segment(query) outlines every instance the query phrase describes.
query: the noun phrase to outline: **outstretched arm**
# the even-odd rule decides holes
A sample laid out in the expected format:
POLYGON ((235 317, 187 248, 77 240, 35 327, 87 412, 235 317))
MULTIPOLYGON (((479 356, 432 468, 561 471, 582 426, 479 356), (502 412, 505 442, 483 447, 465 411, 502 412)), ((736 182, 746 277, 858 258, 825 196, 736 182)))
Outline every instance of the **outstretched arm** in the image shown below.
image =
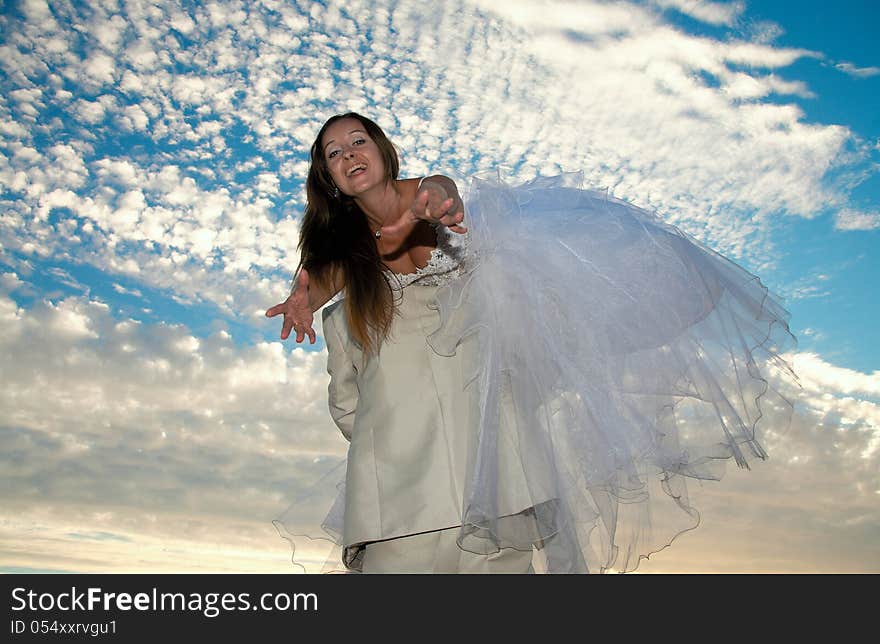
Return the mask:
MULTIPOLYGON (((308 282, 308 299, 309 307, 313 313, 316 312, 338 293, 341 291, 344 286, 343 274, 341 269, 335 268, 330 271, 326 284, 321 284, 314 280, 308 282)), ((291 294, 298 289, 297 280, 295 280, 291 294)))
POLYGON ((307 270, 302 266, 294 281, 294 286, 290 295, 285 302, 277 304, 266 311, 266 317, 273 317, 279 314, 283 314, 283 324, 280 338, 285 341, 292 330, 296 332, 296 342, 300 343, 308 336, 311 344, 316 343, 316 334, 312 326, 314 313, 327 303, 331 298, 343 288, 344 284, 341 270, 333 270, 328 277, 328 283, 323 285, 316 282, 311 282, 307 270))
POLYGON ((425 178, 421 185, 415 206, 417 204, 422 193, 428 192, 428 204, 433 215, 441 215, 439 223, 446 225, 452 230, 459 233, 467 233, 467 228, 461 224, 464 216, 464 206, 456 184, 452 179, 443 175, 434 175, 425 178), (451 200, 449 207, 444 210, 435 207, 434 196, 440 204, 451 200))
POLYGON ((402 243, 418 220, 424 220, 435 225, 446 225, 452 231, 463 234, 468 230, 462 224, 464 217, 463 204, 454 180, 442 175, 434 175, 424 179, 414 201, 408 210, 404 212, 398 221, 381 228, 382 238, 393 245, 398 242, 402 243))

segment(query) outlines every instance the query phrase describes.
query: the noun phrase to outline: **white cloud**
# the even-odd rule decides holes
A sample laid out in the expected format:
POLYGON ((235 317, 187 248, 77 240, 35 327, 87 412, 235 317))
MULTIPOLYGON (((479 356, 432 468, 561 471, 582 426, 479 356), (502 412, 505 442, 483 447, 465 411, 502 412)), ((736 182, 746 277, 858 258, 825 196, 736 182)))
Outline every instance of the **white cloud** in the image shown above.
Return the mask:
MULTIPOLYGON (((652 3, 556 2, 388 3, 355 0, 325 11, 291 3, 212 2, 183 11, 169 1, 94 10, 87 21, 66 4, 26 3, 0 54, 5 76, 0 181, 17 195, 0 220, 0 257, 16 270, 1 280, 7 289, 41 295, 27 280, 27 270, 45 271, 48 262, 88 263, 103 272, 116 293, 160 293, 187 306, 209 301, 259 336, 267 322, 250 317, 286 295, 298 237, 307 149, 325 117, 348 108, 364 111, 385 127, 402 152, 404 176, 444 171, 463 179, 475 171, 501 169, 510 180, 531 178, 538 171, 582 170, 589 183, 658 210, 725 253, 761 264, 777 256, 765 238, 779 210, 806 217, 834 207, 838 229, 876 229, 879 215, 848 208, 849 190, 829 178, 845 164, 854 133, 842 126, 809 122, 792 98, 812 98, 812 88, 783 69, 804 57, 823 58, 819 53, 771 44, 781 30, 765 22, 749 36, 700 37, 669 26, 658 5, 717 26, 736 25, 744 15, 742 3, 659 0, 652 3)), ((11 419, 1 438, 29 455, 40 445, 58 468, 45 477, 47 462, 29 461, 3 489, 39 493, 64 517, 56 523, 32 508, 27 519, 51 534, 65 534, 64 524, 97 532, 124 524, 136 536, 146 502, 155 520, 148 531, 169 538, 178 514, 215 513, 246 532, 257 512, 269 516, 290 478, 307 468, 298 459, 342 448, 325 412, 326 381, 322 356, 255 340, 242 348, 221 332, 199 338, 183 327, 122 320, 76 285, 85 296, 23 307, 0 297, 3 363, 25 365, 0 392, 0 403, 11 419), (113 473, 121 469, 150 493, 139 496, 113 473), (229 507, 229 491, 252 513, 244 518, 229 507), (71 454, 88 455, 77 472, 71 454)), ((792 519, 805 527, 803 550, 828 543, 810 521, 856 525, 859 517, 875 517, 876 463, 876 374, 857 374, 805 353, 799 357, 809 387, 788 437, 772 437, 777 468, 742 485, 737 502, 745 516, 769 526, 793 498, 792 519), (833 487, 866 491, 826 502, 833 487)), ((818 275, 793 286, 797 297, 822 297, 830 288, 818 275)), ((841 71, 865 75, 874 71, 840 62, 841 71)), ((217 526, 201 515, 201 535, 217 526)), ((73 556, 72 567, 100 564, 73 556)), ((730 534, 718 542, 735 548, 730 534)))
POLYGON ((97 169, 96 174, 104 180, 120 184, 125 187, 134 187, 142 177, 141 172, 143 170, 135 166, 132 162, 127 159, 113 160, 115 159, 104 158, 96 161, 94 165, 97 169))
POLYGON ((137 105, 131 105, 124 108, 124 117, 121 118, 121 121, 129 131, 146 131, 149 124, 149 118, 141 107, 137 105))
MULTIPOLYGON (((229 570, 269 569, 262 559, 273 559, 276 571, 284 567, 286 548, 269 523, 287 507, 298 488, 321 471, 323 460, 339 459, 347 445, 326 412, 327 377, 323 354, 267 342, 238 348, 223 331, 197 340, 184 327, 119 319, 105 304, 84 298, 67 298, 55 304, 39 303, 23 310, 5 295, 0 295, 0 361, 18 368, 0 370, 0 422, 3 556, 18 565, 76 570, 229 570), (188 552, 190 560, 163 551, 173 542, 188 552), (220 554, 230 547, 237 551, 224 563, 220 554), (50 540, 34 539, 34 531, 55 536, 50 540), (211 543, 227 543, 210 556, 211 543), (186 524, 188 537, 181 541, 180 526, 186 524), (77 535, 96 534, 84 542, 77 535)), ((6 287, 21 288, 22 280, 16 276, 0 281, 6 287)))
MULTIPOLYGON (((13 219, 14 228, 7 243, 11 249, 54 259, 91 263, 108 272, 138 277, 145 285, 177 293, 190 303, 213 302, 229 315, 238 316, 244 311, 271 305, 286 289, 287 272, 295 266, 299 223, 289 216, 277 221, 271 213, 274 203, 258 193, 273 197, 279 196, 278 178, 271 173, 261 173, 253 187, 235 196, 226 189, 206 190, 192 177, 184 175, 179 166, 170 165, 157 169, 144 169, 128 159, 104 159, 92 163, 93 174, 102 188, 92 197, 83 197, 72 190, 50 189, 49 185, 30 186, 31 191, 40 195, 34 218, 13 219), (264 277, 255 281, 253 273, 255 267, 269 275, 283 274, 274 284, 264 277)), ((70 146, 51 151, 64 171, 31 173, 31 179, 83 181, 88 171, 70 146)))
POLYGON ((50 8, 45 0, 25 0, 22 6, 22 10, 29 19, 34 22, 42 22, 52 20, 52 16, 50 8))
POLYGON ((262 193, 270 195, 274 195, 279 193, 279 179, 274 173, 261 173, 257 178, 257 190, 262 193))
POLYGON ((108 85, 114 82, 116 74, 116 63, 113 57, 107 55, 102 53, 95 53, 84 63, 84 70, 90 79, 97 85, 108 85))
MULTIPOLYGON (((53 440, 74 441, 87 447, 95 460, 106 458, 115 448, 121 451, 104 464, 99 460, 83 464, 90 468, 106 468, 104 475, 79 479, 83 493, 102 485, 121 462, 143 455, 144 463, 152 462, 151 451, 180 450, 182 467, 188 461, 210 470, 212 458, 223 456, 229 466, 239 467, 248 459, 273 454, 295 456, 299 445, 316 454, 339 455, 345 444, 325 412, 327 378, 323 353, 284 349, 280 343, 260 343, 247 347, 236 347, 229 335, 221 331, 203 339, 194 338, 184 327, 118 319, 105 303, 84 298, 67 298, 55 304, 38 302, 32 309, 19 309, 4 295, 0 349, 4 364, 19 364, 19 370, 3 370, 0 400, 6 429, 14 428, 32 435, 40 433, 53 440), (189 451, 196 446, 204 450, 204 462, 198 452, 189 451), (156 439, 164 431, 167 440, 156 439)), ((59 443, 56 453, 48 453, 31 464, 51 479, 50 462, 73 456, 59 443)), ((166 484, 146 471, 128 473, 148 488, 157 488, 166 484)), ((261 472, 267 485, 285 476, 281 462, 277 472, 261 472)), ((174 479, 186 478, 186 469, 166 472, 174 479)), ((109 504, 116 495, 107 490, 109 504)), ((257 471, 245 476, 255 480, 257 471)))
POLYGON ((209 100, 215 89, 209 85, 210 79, 207 81, 199 76, 190 74, 190 75, 177 76, 174 78, 171 91, 175 99, 180 102, 194 104, 200 104, 205 100, 209 100))
POLYGON ((25 118, 32 119, 36 118, 39 113, 40 109, 45 107, 45 103, 42 100, 43 91, 39 88, 34 88, 20 89, 10 92, 10 97, 17 103, 16 108, 25 118))
POLYGON ((125 37, 125 33, 129 25, 122 16, 117 14, 107 18, 103 16, 99 17, 97 16, 90 27, 89 31, 100 44, 104 50, 111 54, 116 54, 125 37))
POLYGON ((880 212, 863 212, 845 208, 837 213, 835 220, 835 228, 839 230, 853 231, 856 230, 865 231, 880 228, 880 212))
MULTIPOLYGON (((238 142, 223 137, 237 120, 246 125, 269 164, 265 171, 287 177, 302 165, 291 153, 302 153, 329 110, 315 109, 323 101, 357 107, 379 101, 376 118, 392 132, 405 151, 405 169, 416 174, 456 164, 461 175, 495 166, 517 167, 523 179, 543 170, 584 169, 590 182, 667 213, 675 222, 710 234, 709 242, 735 257, 751 253, 762 263, 763 225, 758 218, 749 229, 735 219, 751 209, 813 215, 820 204, 843 203, 845 196, 830 190, 823 176, 852 135, 843 127, 804 124, 800 109, 755 102, 771 94, 810 97, 812 91, 802 82, 757 71, 782 67, 814 52, 745 41, 718 41, 673 30, 648 8, 627 3, 583 2, 513 2, 489 19, 472 11, 425 11, 404 2, 392 15, 380 6, 362 12, 358 2, 343 9, 317 12, 313 30, 293 6, 275 15, 255 9, 248 21, 235 5, 199 6, 190 16, 169 9, 166 23, 199 43, 186 49, 169 40, 153 18, 134 6, 114 24, 131 27, 112 64, 122 90, 137 94, 137 104, 127 105, 109 97, 75 102, 84 123, 115 123, 129 131, 147 133, 158 143, 189 140, 197 149, 181 151, 177 163, 221 157, 218 171, 229 173, 222 160, 238 142), (437 60, 438 43, 456 40, 463 30, 471 34, 472 46, 449 49, 437 60), (185 117, 180 105, 196 106, 199 118, 185 117), (182 75, 173 71, 172 58, 193 70, 182 75), (390 53, 406 52, 408 60, 394 62, 390 53), (710 218, 707 212, 729 212, 725 219, 710 218), (341 69, 329 72, 333 59, 344 61, 341 69), (573 146, 552 143, 574 139, 573 146)), ((740 3, 681 2, 665 4, 718 24, 727 24, 743 11, 740 3)), ((87 61, 67 61, 74 79, 98 68, 109 79, 109 54, 97 52, 87 61)), ((96 18, 93 37, 105 53, 114 49, 102 21, 96 18)), ((266 184, 258 184, 256 192, 284 197, 266 184)), ((51 184, 34 191, 36 195, 51 189, 51 184)), ((478 5, 488 12, 496 5, 478 5)))
POLYGON ((130 289, 114 282, 113 288, 116 292, 127 295, 131 295, 138 298, 142 298, 143 294, 140 290, 136 289, 130 289))
POLYGON ((651 13, 626 2, 609 3, 593 2, 568 2, 557 0, 514 0, 500 4, 491 0, 477 0, 469 4, 491 13, 496 14, 499 18, 510 21, 520 27, 540 32, 545 29, 556 30, 562 28, 594 35, 624 33, 645 28, 656 24, 656 19, 651 13))
POLYGON ((37 213, 41 219, 47 219, 51 211, 57 208, 62 208, 75 209, 81 202, 80 197, 75 193, 69 190, 63 190, 57 189, 43 196, 40 200, 40 206, 37 213))
POLYGON ((799 280, 788 288, 786 292, 787 296, 797 300, 806 299, 827 297, 831 295, 832 291, 822 284, 816 283, 809 280, 799 280))
POLYGON ((745 9, 745 2, 713 2, 706 0, 652 0, 661 8, 672 8, 695 19, 714 25, 723 25, 732 26, 745 9))
MULTIPOLYGON (((343 454, 346 445, 326 413, 325 353, 289 350, 274 342, 237 347, 224 332, 197 339, 185 327, 121 319, 100 302, 79 297, 23 309, 0 296, 0 360, 23 367, 16 374, 1 372, 0 397, 5 425, 0 433, 4 506, 15 514, 4 520, 4 555, 19 562, 49 562, 68 570, 130 570, 139 566, 125 556, 179 533, 180 517, 186 517, 190 541, 179 546, 191 555, 191 562, 147 554, 144 570, 217 566, 224 570, 250 570, 263 566, 254 553, 262 549, 273 561, 283 561, 286 547, 269 528, 269 521, 282 512, 297 489, 343 454), (239 544, 242 555, 219 563, 206 544, 227 540, 239 544), (58 539, 35 542, 29 532, 36 527, 58 539), (113 543, 101 544, 100 532, 113 543)), ((840 368, 813 354, 790 355, 804 389, 800 396, 783 389, 796 403, 795 419, 788 431, 766 427, 761 439, 772 456, 746 474, 731 469, 719 485, 693 486, 692 497, 703 514, 702 528, 644 564, 643 570, 865 571, 880 564, 872 553, 874 540, 863 529, 877 523, 879 405, 861 396, 877 397, 880 376, 840 368), (772 544, 795 525, 798 539, 786 541, 786 554, 772 544), (843 539, 851 545, 844 551, 828 546, 843 539), (814 551, 828 550, 827 557, 813 558, 814 551)))
POLYGON ((22 124, 12 121, 0 121, 0 134, 1 134, 9 138, 26 139, 28 134, 27 128, 22 124))
POLYGON ((829 363, 814 353, 798 353, 795 359, 794 368, 799 376, 802 385, 807 389, 814 392, 833 392, 846 395, 857 394, 872 397, 880 397, 880 371, 867 374, 850 369, 839 367, 829 363))
POLYGON ((189 15, 181 11, 174 11, 169 22, 171 27, 185 35, 190 34, 195 28, 195 24, 189 15))
POLYGON ((848 62, 843 62, 835 64, 835 68, 849 75, 859 78, 866 78, 880 74, 880 68, 872 66, 868 67, 860 67, 848 62))
POLYGON ((16 160, 26 163, 35 164, 42 160, 42 155, 34 148, 22 145, 13 147, 13 153, 16 160))
POLYGON ((752 41, 764 44, 769 44, 784 34, 784 30, 776 23, 769 21, 751 21, 746 25, 748 37, 752 41))
POLYGON ((91 327, 89 317, 83 308, 69 302, 63 302, 56 306, 49 305, 48 309, 49 313, 45 322, 46 331, 55 336, 69 341, 81 338, 94 338, 98 336, 91 327))
POLYGON ((725 81, 722 90, 734 99, 755 99, 775 93, 781 95, 795 95, 805 98, 811 98, 815 96, 802 81, 786 81, 772 75, 765 77, 760 77, 740 72, 735 72, 724 75, 725 81))
POLYGON ((20 288, 25 284, 15 272, 5 272, 0 275, 0 288, 3 292, 8 293, 14 292, 20 288))

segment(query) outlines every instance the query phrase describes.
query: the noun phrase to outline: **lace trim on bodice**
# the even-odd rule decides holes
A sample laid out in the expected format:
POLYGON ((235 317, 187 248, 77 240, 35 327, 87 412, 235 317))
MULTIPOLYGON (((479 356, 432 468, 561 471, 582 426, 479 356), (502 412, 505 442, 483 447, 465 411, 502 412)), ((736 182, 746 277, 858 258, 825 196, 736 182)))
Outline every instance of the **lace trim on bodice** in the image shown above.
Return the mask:
POLYGON ((450 231, 446 226, 440 225, 435 228, 437 235, 437 246, 432 250, 428 263, 423 267, 417 267, 416 272, 403 274, 387 269, 383 271, 390 279, 392 288, 401 289, 417 282, 422 285, 441 285, 459 277, 465 265, 465 258, 468 248, 468 233, 458 233, 450 231))

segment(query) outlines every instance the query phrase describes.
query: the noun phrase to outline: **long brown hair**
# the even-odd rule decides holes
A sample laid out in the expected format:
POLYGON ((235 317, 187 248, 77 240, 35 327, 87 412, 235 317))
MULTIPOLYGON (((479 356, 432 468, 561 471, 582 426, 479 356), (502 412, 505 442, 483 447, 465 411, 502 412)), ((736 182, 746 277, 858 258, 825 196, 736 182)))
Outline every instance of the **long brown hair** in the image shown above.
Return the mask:
POLYGON ((339 192, 333 183, 321 145, 326 130, 336 121, 347 118, 357 119, 379 148, 384 163, 385 177, 388 181, 398 179, 399 161, 395 148, 380 127, 371 120, 353 112, 332 116, 321 128, 311 149, 309 170, 306 183, 307 201, 299 238, 300 262, 298 268, 305 267, 311 277, 322 289, 327 289, 341 277, 344 283, 346 316, 351 334, 366 355, 378 350, 389 331, 394 314, 393 291, 383 271, 384 267, 366 216, 353 199, 339 192))

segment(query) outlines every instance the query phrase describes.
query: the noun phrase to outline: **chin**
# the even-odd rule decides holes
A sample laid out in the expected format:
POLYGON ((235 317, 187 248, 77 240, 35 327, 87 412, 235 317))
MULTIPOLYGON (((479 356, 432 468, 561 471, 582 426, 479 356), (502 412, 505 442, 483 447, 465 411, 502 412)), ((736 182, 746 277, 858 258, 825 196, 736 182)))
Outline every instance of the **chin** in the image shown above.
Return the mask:
POLYGON ((384 176, 374 177, 362 176, 357 178, 349 184, 352 191, 355 194, 361 193, 384 184, 384 176))

